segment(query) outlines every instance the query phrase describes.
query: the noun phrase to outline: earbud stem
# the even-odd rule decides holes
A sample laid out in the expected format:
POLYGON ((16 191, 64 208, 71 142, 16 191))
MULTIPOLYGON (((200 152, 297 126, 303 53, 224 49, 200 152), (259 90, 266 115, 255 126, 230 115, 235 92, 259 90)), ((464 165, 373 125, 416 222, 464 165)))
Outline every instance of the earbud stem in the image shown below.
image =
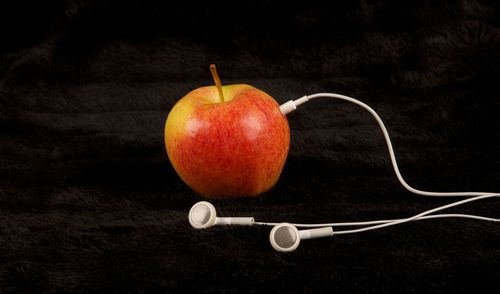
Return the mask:
POLYGON ((215 223, 215 225, 253 225, 254 223, 254 218, 252 217, 217 217, 215 223))
POLYGON ((332 227, 323 227, 325 228, 321 228, 304 230, 299 231, 300 239, 311 239, 325 237, 329 237, 333 236, 333 231, 332 227))

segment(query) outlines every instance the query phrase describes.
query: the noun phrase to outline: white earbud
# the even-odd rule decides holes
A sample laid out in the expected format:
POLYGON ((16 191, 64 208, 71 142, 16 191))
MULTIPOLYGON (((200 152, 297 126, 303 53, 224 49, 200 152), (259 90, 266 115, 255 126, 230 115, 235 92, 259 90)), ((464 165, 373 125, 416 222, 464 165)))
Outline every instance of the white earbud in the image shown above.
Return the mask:
POLYGON ((314 229, 302 230, 299 231, 296 226, 288 223, 281 223, 281 224, 274 226, 270 233, 269 239, 272 246, 275 250, 282 252, 290 252, 295 250, 300 244, 300 240, 305 239, 309 239, 325 237, 330 237, 334 235, 332 227, 326 227, 314 229))
POLYGON ((189 212, 189 221, 192 227, 196 229, 204 229, 216 225, 254 225, 254 217, 217 217, 215 207, 210 203, 205 201, 201 201, 193 205, 189 212))

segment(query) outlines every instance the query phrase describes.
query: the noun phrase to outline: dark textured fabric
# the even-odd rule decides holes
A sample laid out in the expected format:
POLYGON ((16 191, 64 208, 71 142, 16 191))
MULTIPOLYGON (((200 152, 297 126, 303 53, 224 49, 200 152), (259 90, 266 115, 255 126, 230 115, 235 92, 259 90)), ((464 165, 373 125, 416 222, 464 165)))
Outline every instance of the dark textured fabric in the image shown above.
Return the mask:
MULTIPOLYGON (((181 182, 168 161, 162 140, 165 118, 175 102, 192 89, 212 83, 207 65, 217 63, 224 84, 247 83, 262 89, 281 102, 317 92, 336 92, 354 96, 371 105, 387 123, 404 176, 413 187, 434 191, 500 191, 500 21, 497 1, 339 1, 326 5, 318 1, 277 2, 265 1, 206 1, 202 4, 185 1, 3 1, 0 10, 0 293, 125 293, 180 292, 220 293, 237 292, 319 293, 500 292, 500 225, 496 223, 452 219, 422 221, 355 235, 306 241, 292 254, 280 254, 270 247, 267 227, 219 227, 196 232, 186 221, 191 204, 202 199, 181 182)), ((380 130, 369 114, 357 106, 328 98, 308 103, 288 117, 291 129, 291 149, 282 175, 275 188, 257 198, 213 201, 221 216, 253 216, 258 220, 300 222, 351 221, 405 217, 457 199, 416 196, 403 189, 394 176, 380 130)), ((500 200, 492 199, 449 211, 499 217, 500 200)))

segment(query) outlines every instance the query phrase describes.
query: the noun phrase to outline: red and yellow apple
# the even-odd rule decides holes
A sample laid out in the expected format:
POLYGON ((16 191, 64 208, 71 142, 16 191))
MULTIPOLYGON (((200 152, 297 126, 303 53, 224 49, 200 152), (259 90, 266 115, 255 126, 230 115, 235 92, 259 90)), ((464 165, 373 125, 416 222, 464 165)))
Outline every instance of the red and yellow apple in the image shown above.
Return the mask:
POLYGON ((222 86, 206 86, 193 90, 177 102, 168 115, 165 127, 165 143, 168 156, 175 170, 183 181, 196 192, 208 198, 223 198, 258 195, 274 186, 278 179, 283 168, 289 150, 290 133, 287 118, 280 112, 278 103, 266 93, 250 85, 241 84, 222 86))

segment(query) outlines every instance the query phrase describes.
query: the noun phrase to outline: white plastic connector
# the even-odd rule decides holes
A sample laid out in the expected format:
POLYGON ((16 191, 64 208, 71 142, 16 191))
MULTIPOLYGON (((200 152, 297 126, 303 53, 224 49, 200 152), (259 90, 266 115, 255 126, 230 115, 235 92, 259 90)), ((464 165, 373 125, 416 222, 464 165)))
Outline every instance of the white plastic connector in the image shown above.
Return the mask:
POLYGON ((217 217, 216 220, 215 225, 253 225, 254 223, 254 218, 252 217, 217 217))
POLYGON ((299 233, 300 235, 300 239, 312 239, 325 237, 329 237, 333 236, 333 228, 331 227, 325 227, 323 228, 310 229, 304 230, 300 230, 299 233))
POLYGON ((297 109, 298 106, 305 103, 310 100, 309 99, 307 95, 295 100, 290 100, 280 105, 280 111, 281 111, 283 115, 287 115, 287 114, 292 112, 297 109))
POLYGON ((296 110, 296 106, 294 101, 292 100, 290 100, 286 102, 279 107, 282 114, 285 115, 286 115, 291 112, 295 110, 296 110))

